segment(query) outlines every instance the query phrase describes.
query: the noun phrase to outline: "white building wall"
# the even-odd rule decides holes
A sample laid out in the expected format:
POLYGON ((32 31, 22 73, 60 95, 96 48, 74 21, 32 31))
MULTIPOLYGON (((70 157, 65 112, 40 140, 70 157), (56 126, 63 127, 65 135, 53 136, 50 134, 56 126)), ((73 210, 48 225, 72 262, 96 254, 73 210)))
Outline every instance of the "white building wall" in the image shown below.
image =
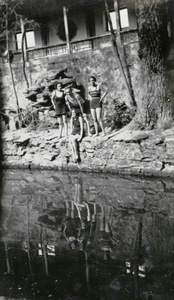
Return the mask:
MULTIPOLYGON (((78 12, 78 10, 76 14, 68 14, 68 18, 73 21, 74 21, 78 29, 77 30, 76 36, 72 39, 72 42, 75 41, 83 40, 87 38, 87 31, 85 19, 85 12, 78 12)), ((103 35, 108 33, 106 23, 106 18, 104 10, 104 8, 94 8, 95 26, 95 35, 98 36, 103 35)), ((48 46, 58 45, 61 44, 65 43, 65 41, 63 41, 58 37, 57 33, 59 24, 63 21, 63 17, 62 19, 58 19, 54 21, 52 20, 50 24, 49 25, 49 39, 48 46)), ((129 30, 136 29, 137 25, 136 24, 136 19, 134 10, 131 6, 128 10, 129 23, 129 27, 122 30, 129 30)), ((36 48, 44 46, 42 44, 42 40, 40 32, 40 28, 35 29, 35 36, 36 48)), ((12 42, 12 48, 15 52, 16 48, 15 37, 13 37, 12 42)))

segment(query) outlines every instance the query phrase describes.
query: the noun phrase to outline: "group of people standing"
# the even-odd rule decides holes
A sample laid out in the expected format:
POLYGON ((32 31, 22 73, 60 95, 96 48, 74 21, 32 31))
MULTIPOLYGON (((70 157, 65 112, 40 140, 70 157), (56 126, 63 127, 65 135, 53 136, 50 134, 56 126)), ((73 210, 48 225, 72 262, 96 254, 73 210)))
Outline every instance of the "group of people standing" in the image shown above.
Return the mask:
MULTIPOLYGON (((55 90, 53 91, 51 100, 54 108, 56 116, 58 119, 60 131, 59 136, 61 139, 64 125, 65 130, 65 135, 68 139, 68 125, 67 112, 70 111, 71 115, 69 140, 72 150, 73 158, 74 162, 77 162, 79 158, 78 153, 78 142, 80 142, 84 136, 84 121, 87 127, 88 136, 92 136, 90 130, 90 126, 88 117, 87 112, 85 109, 85 101, 80 95, 80 90, 74 89, 70 86, 63 88, 62 84, 58 83, 55 90)), ((95 133, 94 137, 99 135, 99 130, 98 123, 100 126, 102 131, 102 135, 105 136, 105 130, 102 119, 102 102, 107 93, 107 91, 102 92, 101 88, 101 84, 98 84, 95 77, 91 76, 89 79, 88 97, 90 102, 90 109, 92 117, 94 122, 95 133)))

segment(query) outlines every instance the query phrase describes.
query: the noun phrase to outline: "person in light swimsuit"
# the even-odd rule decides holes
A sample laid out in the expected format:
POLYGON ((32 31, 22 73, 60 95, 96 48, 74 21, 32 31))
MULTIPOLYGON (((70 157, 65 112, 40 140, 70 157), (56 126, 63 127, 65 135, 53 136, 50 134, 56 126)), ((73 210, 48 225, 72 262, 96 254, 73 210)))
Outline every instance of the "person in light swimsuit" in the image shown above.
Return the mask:
POLYGON ((100 125, 102 130, 103 136, 105 135, 105 131, 102 119, 102 102, 107 93, 107 91, 106 90, 103 94, 102 92, 99 84, 96 83, 96 78, 93 76, 92 75, 89 79, 89 88, 88 88, 90 104, 90 108, 93 120, 94 120, 95 133, 95 137, 99 135, 98 127, 98 123, 100 125))

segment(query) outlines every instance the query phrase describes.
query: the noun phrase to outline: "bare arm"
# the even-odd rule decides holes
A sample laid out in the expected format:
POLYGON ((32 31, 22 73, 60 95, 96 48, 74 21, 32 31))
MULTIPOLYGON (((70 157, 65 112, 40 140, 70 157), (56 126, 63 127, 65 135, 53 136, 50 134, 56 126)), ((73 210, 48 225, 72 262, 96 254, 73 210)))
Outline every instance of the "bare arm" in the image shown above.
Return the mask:
POLYGON ((71 110, 71 108, 68 100, 66 96, 65 97, 65 101, 67 106, 69 110, 70 112, 71 110))
POLYGON ((82 115, 83 117, 83 105, 84 104, 80 103, 85 101, 80 97, 79 96, 76 98, 78 103, 79 104, 82 115), (80 100, 81 100, 81 101, 80 102, 80 100))
POLYGON ((92 98, 91 97, 90 92, 90 90, 91 92, 90 87, 88 87, 88 95, 90 102, 92 98))
POLYGON ((100 100, 101 102, 108 93, 107 89, 102 95, 100 100))
POLYGON ((90 221, 91 220, 91 216, 89 207, 88 203, 85 203, 87 210, 87 221, 90 221))
POLYGON ((80 137, 78 139, 79 143, 82 139, 83 135, 83 121, 82 117, 79 117, 80 127, 80 137))
POLYGON ((70 131, 72 134, 73 126, 73 117, 71 117, 70 122, 70 131))
POLYGON ((52 92, 51 101, 52 103, 55 110, 55 105, 54 101, 55 91, 52 92))
POLYGON ((66 233, 67 225, 65 224, 63 231, 63 235, 66 240, 68 241, 68 239, 66 233))
POLYGON ((78 101, 82 115, 83 115, 83 106, 79 100, 78 101))
MULTIPOLYGON (((108 89, 106 87, 105 91, 102 92, 104 93, 102 93, 100 101, 102 101, 108 93, 108 89)), ((100 85, 101 87, 101 84, 100 85)))

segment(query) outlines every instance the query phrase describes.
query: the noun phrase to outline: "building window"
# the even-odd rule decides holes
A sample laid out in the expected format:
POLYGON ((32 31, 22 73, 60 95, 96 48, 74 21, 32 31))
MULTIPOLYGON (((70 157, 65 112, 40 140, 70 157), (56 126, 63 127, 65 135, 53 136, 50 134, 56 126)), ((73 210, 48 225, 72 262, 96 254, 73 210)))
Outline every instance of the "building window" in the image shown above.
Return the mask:
MULTIPOLYGON (((35 45, 35 40, 34 31, 27 31, 26 34, 25 38, 26 46, 27 50, 29 48, 35 47, 36 43, 35 45)), ((17 50, 21 50, 22 48, 22 33, 17 33, 16 36, 16 44, 17 50)))
POLYGON ((126 7, 125 9, 121 9, 119 13, 120 13, 120 22, 121 28, 124 28, 129 27, 128 11, 128 10, 126 7))
MULTIPOLYGON (((120 23, 121 29, 128 27, 129 27, 129 24, 128 9, 126 8, 122 9, 121 8, 119 12, 120 18, 120 23)), ((115 11, 111 11, 113 12, 110 12, 111 22, 112 20, 113 29, 116 30, 117 28, 116 20, 116 16, 115 11)), ((107 30, 110 31, 110 26, 108 22, 107 30)))

